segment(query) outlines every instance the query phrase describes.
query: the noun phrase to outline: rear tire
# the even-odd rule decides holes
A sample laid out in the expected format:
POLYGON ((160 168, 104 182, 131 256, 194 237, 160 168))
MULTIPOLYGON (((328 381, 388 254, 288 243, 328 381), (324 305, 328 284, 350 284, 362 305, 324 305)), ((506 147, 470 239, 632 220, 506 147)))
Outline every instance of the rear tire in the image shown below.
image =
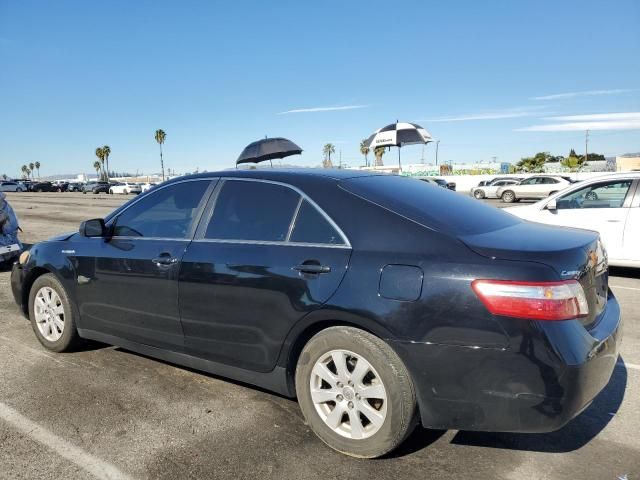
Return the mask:
POLYGON ((514 192, 510 190, 505 190, 507 191, 503 192, 501 198, 504 203, 513 203, 516 199, 515 193, 514 192))
POLYGON ((31 288, 29 296, 29 315, 33 330, 37 338, 44 347, 55 352, 63 352, 73 350, 82 343, 76 328, 76 315, 66 291, 58 279, 52 274, 46 274, 37 278, 31 288))
POLYGON ((348 455, 361 458, 374 458, 382 456, 398 447, 415 428, 417 415, 415 390, 407 369, 396 353, 382 340, 364 331, 350 327, 330 327, 315 335, 307 344, 301 352, 295 375, 296 391, 301 410, 310 427, 323 442, 335 450, 348 455))

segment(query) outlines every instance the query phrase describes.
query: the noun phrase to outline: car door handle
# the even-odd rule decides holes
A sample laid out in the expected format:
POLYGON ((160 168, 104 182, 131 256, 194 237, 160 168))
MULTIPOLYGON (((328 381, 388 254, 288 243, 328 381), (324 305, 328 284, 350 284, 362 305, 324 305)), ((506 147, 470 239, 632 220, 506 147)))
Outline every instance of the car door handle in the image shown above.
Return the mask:
POLYGON ((159 266, 166 266, 171 265, 177 263, 178 259, 174 257, 173 257, 169 254, 162 254, 158 257, 153 259, 152 262, 159 266))
POLYGON ((302 265, 297 265, 293 267, 293 269, 302 273, 311 274, 316 274, 329 273, 332 269, 328 266, 313 264, 300 264, 302 265))

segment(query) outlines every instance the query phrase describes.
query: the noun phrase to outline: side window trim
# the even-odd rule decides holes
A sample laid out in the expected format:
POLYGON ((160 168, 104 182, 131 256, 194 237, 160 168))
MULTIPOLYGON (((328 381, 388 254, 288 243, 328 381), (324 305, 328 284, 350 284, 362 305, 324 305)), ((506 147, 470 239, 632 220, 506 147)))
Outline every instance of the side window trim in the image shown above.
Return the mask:
POLYGON ((221 243, 256 244, 265 245, 279 245, 298 246, 338 248, 352 248, 350 241, 343 231, 328 214, 300 189, 292 185, 281 182, 263 179, 228 177, 222 177, 218 183, 205 208, 193 240, 198 242, 221 243), (277 185, 288 188, 296 192, 300 197, 298 204, 291 221, 287 235, 286 240, 282 241, 267 241, 232 239, 209 239, 205 238, 205 233, 208 225, 211 220, 220 193, 228 181, 256 182, 277 185), (301 205, 305 200, 322 215, 327 221, 338 233, 343 240, 343 244, 319 243, 321 244, 310 243, 294 242, 290 241, 290 237, 293 231, 301 205))
POLYGON ((301 194, 293 216, 289 226, 287 234, 285 240, 285 242, 290 242, 293 231, 297 221, 301 206, 302 206, 304 199, 304 198, 301 194))
POLYGON ((147 240, 158 240, 187 242, 192 241, 196 232, 207 204, 216 186, 220 182, 218 177, 211 178, 193 179, 175 182, 155 188, 146 195, 136 199, 121 210, 114 213, 107 221, 107 226, 110 227, 117 225, 117 221, 120 216, 130 208, 139 202, 156 194, 161 190, 180 184, 192 182, 205 181, 210 182, 201 199, 189 230, 184 238, 143 237, 131 236, 123 236, 115 235, 111 238, 118 239, 147 240))

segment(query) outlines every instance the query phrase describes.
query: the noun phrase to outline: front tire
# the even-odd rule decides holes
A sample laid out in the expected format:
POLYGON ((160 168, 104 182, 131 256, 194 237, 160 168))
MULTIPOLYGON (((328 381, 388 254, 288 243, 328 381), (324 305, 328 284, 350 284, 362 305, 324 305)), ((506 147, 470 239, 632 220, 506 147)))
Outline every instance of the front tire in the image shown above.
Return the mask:
POLYGON ((510 190, 506 190, 508 191, 503 192, 501 198, 504 203, 513 203, 516 199, 515 193, 510 190))
POLYGON ((295 375, 296 391, 301 410, 309 425, 319 438, 331 448, 351 456, 363 458, 374 458, 382 456, 398 447, 415 428, 417 414, 415 391, 411 378, 401 359, 384 341, 364 331, 350 327, 330 327, 315 335, 306 345, 300 355, 295 375))
POLYGON ((33 330, 37 338, 44 347, 55 352, 63 352, 75 349, 81 342, 76 329, 76 316, 66 291, 58 279, 52 274, 46 274, 37 278, 31 288, 29 298, 29 314, 33 330))
POLYGON ((483 190, 475 190, 473 195, 476 199, 480 200, 484 198, 485 198, 485 194, 483 190))

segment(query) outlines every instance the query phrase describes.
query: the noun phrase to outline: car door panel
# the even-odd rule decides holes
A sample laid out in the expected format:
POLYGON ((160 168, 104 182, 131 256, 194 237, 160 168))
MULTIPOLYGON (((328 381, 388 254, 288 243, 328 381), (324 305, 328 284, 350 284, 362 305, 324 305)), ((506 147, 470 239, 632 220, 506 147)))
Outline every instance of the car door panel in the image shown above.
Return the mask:
POLYGON ((217 186, 194 240, 184 256, 180 272, 179 291, 181 317, 185 336, 185 346, 191 354, 214 361, 263 372, 273 370, 282 344, 293 325, 305 315, 324 304, 339 286, 348 265, 351 249, 344 235, 301 191, 280 183, 243 179, 226 179, 217 186))
POLYGON ((251 243, 227 243, 202 240, 192 242, 184 256, 180 273, 180 307, 186 346, 191 353, 211 360, 260 371, 270 371, 275 365, 283 341, 294 324, 306 314, 324 304, 338 287, 346 271, 351 250, 346 248, 313 247, 251 243), (297 271, 295 267, 309 261, 328 267, 329 273, 307 274, 297 271))
POLYGON ((177 276, 180 260, 189 241, 117 238, 110 241, 99 239, 88 239, 89 246, 77 258, 78 294, 82 328, 106 333, 141 343, 165 347, 182 346, 183 336, 177 304, 178 294, 177 276), (169 264, 155 263, 154 259, 160 259, 163 255, 177 260, 169 264))
POLYGON ((184 340, 178 302, 178 274, 182 257, 193 236, 194 230, 215 182, 210 179, 169 184, 128 205, 109 221, 107 226, 111 232, 110 237, 84 239, 75 253, 77 264, 77 295, 81 327, 144 344, 177 350, 182 350, 184 340))

